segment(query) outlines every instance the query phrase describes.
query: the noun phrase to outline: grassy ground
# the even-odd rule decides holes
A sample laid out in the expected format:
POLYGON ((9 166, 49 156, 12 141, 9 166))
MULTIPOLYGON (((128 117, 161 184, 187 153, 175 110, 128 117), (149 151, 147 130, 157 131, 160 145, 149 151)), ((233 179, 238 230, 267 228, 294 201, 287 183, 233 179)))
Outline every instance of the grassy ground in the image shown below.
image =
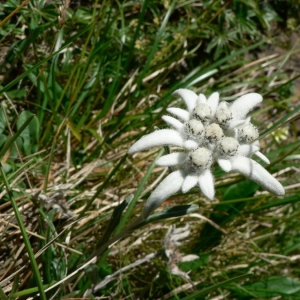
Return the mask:
POLYGON ((299 129, 299 42, 298 38, 300 10, 298 1, 179 1, 61 1, 22 1, 11 0, 0 3, 0 156, 2 164, 0 182, 0 299, 7 299, 151 299, 300 299, 299 256, 299 129), (157 149, 129 156, 126 151, 138 138, 157 127, 165 127, 160 118, 168 105, 182 105, 171 93, 182 86, 208 95, 217 90, 223 100, 230 101, 247 92, 257 92, 264 96, 263 104, 251 114, 260 131, 262 151, 272 162, 267 168, 287 189, 284 197, 272 196, 241 176, 215 169, 216 201, 210 202, 196 189, 187 194, 177 194, 163 204, 164 213, 155 215, 146 223, 127 233, 125 228, 140 214, 143 204, 153 189, 168 171, 154 166, 154 159, 163 152, 157 149), (177 228, 185 227, 186 238, 180 247, 169 243, 167 232, 176 224, 177 228), (198 255, 197 259, 184 263, 182 257, 189 254, 198 255), (170 261, 164 253, 167 248, 177 257, 170 261), (174 215, 167 209, 176 205, 174 215))

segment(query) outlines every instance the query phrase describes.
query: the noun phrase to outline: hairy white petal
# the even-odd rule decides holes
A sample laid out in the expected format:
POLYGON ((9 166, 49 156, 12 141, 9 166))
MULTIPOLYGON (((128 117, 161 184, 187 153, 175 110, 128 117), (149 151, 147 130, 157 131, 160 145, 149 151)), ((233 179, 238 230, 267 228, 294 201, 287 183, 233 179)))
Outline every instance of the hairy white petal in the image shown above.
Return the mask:
POLYGON ((184 143, 184 140, 180 133, 172 129, 161 129, 163 130, 158 130, 154 132, 144 136, 131 146, 128 151, 129 154, 148 149, 152 147, 158 146, 171 145, 183 147, 184 143))
POLYGON ((172 251, 168 249, 165 250, 165 254, 169 259, 171 257, 172 253, 172 251))
POLYGON ((237 127, 242 126, 247 123, 246 122, 245 120, 238 120, 234 119, 230 121, 229 124, 228 129, 233 129, 237 127))
POLYGON ((196 106, 196 102, 198 98, 197 94, 190 90, 186 89, 177 89, 173 94, 173 95, 178 96, 180 96, 185 103, 187 107, 189 112, 193 112, 192 111, 195 107, 196 106))
POLYGON ((195 187, 198 181, 198 177, 195 173, 195 175, 188 175, 186 176, 182 186, 182 192, 185 193, 187 192, 194 187, 195 187))
POLYGON ((227 172, 231 171, 232 167, 230 160, 226 159, 218 159, 218 163, 222 170, 226 172, 227 172))
POLYGON ((182 227, 176 228, 174 224, 173 226, 174 226, 172 230, 172 235, 175 234, 180 234, 182 232, 186 232, 186 231, 190 232, 189 227, 190 229, 190 227, 189 223, 187 223, 182 227))
POLYGON ((254 107, 255 106, 263 100, 261 99, 263 99, 261 95, 256 93, 249 93, 240 97, 236 100, 234 101, 230 107, 234 119, 244 119, 246 116, 254 107))
POLYGON ((171 108, 167 108, 167 111, 175 116, 176 116, 182 120, 184 121, 188 121, 190 117, 190 116, 189 112, 180 108, 172 107, 171 108))
POLYGON ((228 102, 225 101, 221 101, 218 106, 218 109, 228 109, 228 102))
POLYGON ((190 254, 189 255, 183 256, 181 260, 181 262, 188 262, 198 259, 199 257, 198 255, 190 254))
POLYGON ((192 140, 187 140, 186 142, 185 140, 183 147, 188 150, 193 150, 197 148, 198 148, 198 143, 192 140))
POLYGON ((253 142, 252 145, 254 145, 260 148, 260 144, 259 140, 257 140, 253 142))
POLYGON ((180 122, 180 121, 170 116, 168 116, 164 115, 163 117, 162 115, 162 119, 167 123, 173 127, 173 128, 178 130, 181 131, 184 129, 184 124, 180 122))
POLYGON ((259 147, 255 145, 251 145, 243 144, 245 145, 240 145, 237 152, 237 155, 246 156, 250 156, 252 155, 259 150, 259 147))
POLYGON ((215 115, 219 102, 219 93, 217 92, 215 92, 208 98, 207 103, 211 109, 212 111, 212 115, 215 115))
POLYGON ((251 116, 247 116, 249 117, 245 118, 245 124, 249 124, 251 121, 251 116))
POLYGON ((179 233, 174 234, 173 232, 171 236, 170 238, 170 241, 175 242, 177 242, 188 237, 190 234, 190 230, 186 230, 188 231, 183 231, 179 233))
POLYGON ((174 275, 178 276, 184 279, 189 282, 191 282, 191 280, 188 274, 182 270, 175 264, 170 264, 169 267, 170 273, 174 275))
POLYGON ((270 192, 277 195, 284 195, 285 191, 281 184, 265 169, 261 165, 249 158, 241 156, 238 156, 231 159, 232 166, 232 170, 237 171, 241 173, 245 176, 256 182, 260 185, 265 189, 270 192))
POLYGON ((268 158, 262 153, 260 151, 256 151, 254 154, 263 161, 268 164, 270 164, 270 162, 268 158))
POLYGON ((197 104, 204 103, 206 104, 207 102, 207 100, 204 94, 199 94, 197 101, 197 104))
POLYGON ((185 162, 187 158, 188 157, 186 153, 182 152, 175 152, 177 153, 173 153, 165 155, 156 160, 156 165, 161 166, 173 166, 181 164, 185 162))
POLYGON ((214 179, 210 169, 205 169, 199 176, 199 186, 202 192, 208 199, 213 200, 215 194, 214 183, 214 179))
POLYGON ((181 171, 177 170, 178 171, 173 172, 170 174, 157 186, 148 199, 144 207, 143 212, 142 214, 144 218, 147 218, 155 209, 161 205, 163 201, 164 201, 172 195, 177 193, 180 190, 184 180, 184 177, 181 171))

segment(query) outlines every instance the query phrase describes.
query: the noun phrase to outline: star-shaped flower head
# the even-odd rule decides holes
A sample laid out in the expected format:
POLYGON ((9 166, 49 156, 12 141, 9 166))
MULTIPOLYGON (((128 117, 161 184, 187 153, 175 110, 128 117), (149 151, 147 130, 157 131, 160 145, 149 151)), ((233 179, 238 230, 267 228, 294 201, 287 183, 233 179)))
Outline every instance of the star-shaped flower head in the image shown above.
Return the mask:
POLYGON ((177 165, 177 169, 167 176, 154 190, 145 204, 143 215, 146 217, 166 199, 181 190, 184 194, 198 185, 203 194, 210 200, 214 199, 215 192, 212 166, 217 163, 225 172, 236 171, 251 179, 273 194, 284 195, 285 191, 281 184, 265 169, 259 164, 250 158, 254 154, 268 164, 269 160, 260 151, 258 139, 259 135, 256 127, 250 122, 252 118, 248 114, 262 99, 261 95, 256 93, 247 93, 231 103, 219 102, 219 95, 216 91, 208 99, 202 94, 198 95, 189 89, 178 89, 174 94, 183 100, 187 108, 186 110, 175 107, 166 109, 172 116, 163 116, 162 119, 173 128, 158 130, 143 137, 131 146, 128 152, 130 154, 157 146, 178 146, 181 150, 160 157, 156 162, 157 166, 173 167, 177 165))

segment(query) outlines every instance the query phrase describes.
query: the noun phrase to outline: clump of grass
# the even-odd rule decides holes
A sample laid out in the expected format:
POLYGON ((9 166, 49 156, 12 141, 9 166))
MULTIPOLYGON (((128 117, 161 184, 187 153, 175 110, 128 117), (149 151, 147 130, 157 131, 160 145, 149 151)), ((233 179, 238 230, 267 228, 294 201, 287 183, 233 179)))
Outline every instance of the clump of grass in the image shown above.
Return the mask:
POLYGON ((145 299, 172 298, 189 299, 193 297, 254 298, 297 296, 290 287, 299 286, 297 260, 298 241, 299 147, 297 124, 299 107, 297 92, 299 72, 290 65, 300 55, 296 44, 289 49, 275 48, 286 31, 298 30, 299 24, 287 20, 300 14, 296 1, 291 1, 285 17, 275 4, 238 1, 153 1, 117 3, 109 0, 87 2, 77 6, 67 1, 5 1, 0 12, 1 84, 0 137, 2 173, 0 184, 0 297, 7 299, 37 297, 50 299, 81 297, 109 275, 118 274, 116 278, 92 293, 95 297, 109 295, 119 299, 127 297, 145 299), (154 215, 140 226, 129 228, 125 237, 124 230, 140 214, 144 201, 166 172, 153 166, 154 158, 161 154, 154 150, 131 157, 126 154, 129 146, 145 133, 162 124, 160 118, 167 106, 173 101, 172 92, 182 87, 209 94, 218 90, 223 100, 230 101, 242 94, 254 91, 265 96, 260 112, 253 111, 253 119, 264 135, 261 141, 265 152, 272 163, 268 168, 286 187, 286 196, 279 198, 260 191, 256 185, 239 176, 216 170, 217 203, 209 203, 196 191, 175 195, 164 204, 162 213, 154 215), (189 272, 190 282, 170 273, 166 260, 154 258, 151 265, 143 264, 119 274, 127 266, 162 249, 161 242, 170 224, 190 223, 191 233, 180 252, 199 254, 199 260, 179 264, 180 269, 189 272), (168 207, 175 205, 179 206, 172 215, 168 207), (93 254, 98 257, 86 266, 93 254))

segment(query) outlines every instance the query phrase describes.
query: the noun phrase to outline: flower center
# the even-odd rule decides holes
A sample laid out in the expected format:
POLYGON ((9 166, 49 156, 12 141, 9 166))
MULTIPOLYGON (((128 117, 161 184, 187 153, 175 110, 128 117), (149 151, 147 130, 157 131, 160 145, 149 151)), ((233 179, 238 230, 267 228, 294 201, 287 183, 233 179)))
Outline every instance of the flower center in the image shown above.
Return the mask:
POLYGON ((207 123, 210 119, 212 114, 211 108, 206 104, 204 103, 200 103, 200 104, 196 106, 193 112, 193 116, 197 119, 203 122, 203 123, 207 123))
POLYGON ((235 139, 231 137, 226 137, 222 139, 219 145, 219 147, 221 155, 226 156, 234 156, 237 152, 239 145, 238 141, 235 139))
POLYGON ((206 132, 205 135, 206 139, 210 142, 215 142, 219 141, 223 138, 224 134, 223 131, 219 125, 215 123, 213 123, 205 127, 206 132))
POLYGON ((188 121, 187 126, 189 132, 193 135, 199 137, 203 137, 204 135, 205 129, 201 121, 195 119, 191 119, 193 120, 188 121))
POLYGON ((238 131, 238 137, 240 142, 245 143, 250 143, 257 139, 259 136, 258 130, 257 129, 253 124, 249 123, 250 124, 245 125, 240 129, 238 131))
POLYGON ((193 151, 190 155, 190 159, 192 163, 195 167, 205 169, 210 167, 212 163, 212 153, 207 149, 203 147, 202 147, 193 151))
POLYGON ((215 117, 217 123, 221 125, 220 126, 225 128, 228 127, 229 123, 232 119, 232 112, 226 107, 220 107, 222 108, 218 108, 216 112, 215 117))

